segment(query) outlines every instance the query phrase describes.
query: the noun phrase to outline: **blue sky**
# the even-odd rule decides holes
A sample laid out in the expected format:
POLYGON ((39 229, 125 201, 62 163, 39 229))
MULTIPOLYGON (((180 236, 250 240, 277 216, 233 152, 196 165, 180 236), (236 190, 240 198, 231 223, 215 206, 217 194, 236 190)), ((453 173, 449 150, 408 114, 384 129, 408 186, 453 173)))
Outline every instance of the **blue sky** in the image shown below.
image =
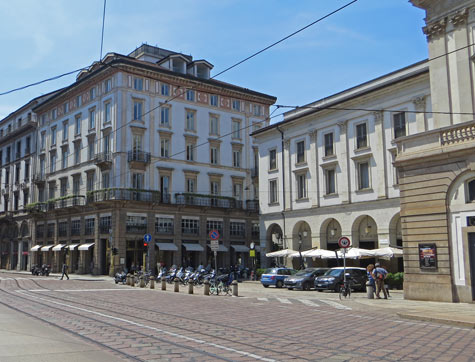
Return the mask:
MULTIPOLYGON (((427 43, 422 31, 424 12, 414 7, 406 0, 360 0, 347 8, 245 63, 222 75, 217 79, 276 96, 278 104, 293 105, 305 104, 427 58, 427 43)), ((196 59, 206 59, 214 65, 213 75, 251 54, 349 2, 350 0, 180 0, 171 1, 150 0, 107 0, 107 6, 103 53, 112 52, 126 54, 144 43, 190 54, 196 59)), ((0 93, 8 90, 89 65, 99 58, 103 0, 16 0, 0 2, 0 42, 4 51, 0 61, 0 93)), ((0 119, 35 97, 74 82, 75 74, 55 81, 0 97, 0 119)))

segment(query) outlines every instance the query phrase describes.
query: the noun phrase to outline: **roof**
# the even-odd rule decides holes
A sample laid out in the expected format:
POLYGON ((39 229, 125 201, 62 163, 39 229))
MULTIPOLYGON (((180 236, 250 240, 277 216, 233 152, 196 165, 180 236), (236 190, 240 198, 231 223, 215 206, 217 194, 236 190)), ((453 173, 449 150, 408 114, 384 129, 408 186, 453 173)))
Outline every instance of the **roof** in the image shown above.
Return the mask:
POLYGON ((284 120, 273 124, 255 131, 251 135, 257 135, 299 119, 309 115, 317 113, 334 106, 367 94, 398 83, 420 75, 429 72, 429 65, 427 59, 376 78, 321 99, 306 105, 300 106, 295 109, 284 114, 284 120))

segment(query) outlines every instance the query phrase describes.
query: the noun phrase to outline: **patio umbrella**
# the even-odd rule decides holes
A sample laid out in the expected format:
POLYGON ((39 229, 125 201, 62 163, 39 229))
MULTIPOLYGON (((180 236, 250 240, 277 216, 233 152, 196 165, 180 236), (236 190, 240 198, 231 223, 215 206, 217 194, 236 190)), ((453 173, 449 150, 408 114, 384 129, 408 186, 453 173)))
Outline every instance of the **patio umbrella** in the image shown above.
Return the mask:
POLYGON ((335 253, 336 252, 328 250, 322 249, 312 249, 305 252, 305 256, 303 252, 302 254, 306 257, 318 258, 327 259, 332 258, 336 258, 335 253))
MULTIPOLYGON (((346 258, 354 259, 358 259, 368 257, 375 257, 374 250, 363 249, 357 248, 350 248, 346 253, 346 258)), ((338 256, 339 258, 343 258, 343 254, 342 250, 338 250, 338 256)))
POLYGON ((267 252, 266 257, 286 257, 292 254, 296 253, 296 251, 291 249, 282 249, 284 250, 280 250, 273 252, 268 253, 267 252))
POLYGON ((395 257, 403 257, 403 250, 391 247, 384 247, 386 248, 382 248, 371 250, 375 254, 373 255, 380 258, 389 259, 395 257))

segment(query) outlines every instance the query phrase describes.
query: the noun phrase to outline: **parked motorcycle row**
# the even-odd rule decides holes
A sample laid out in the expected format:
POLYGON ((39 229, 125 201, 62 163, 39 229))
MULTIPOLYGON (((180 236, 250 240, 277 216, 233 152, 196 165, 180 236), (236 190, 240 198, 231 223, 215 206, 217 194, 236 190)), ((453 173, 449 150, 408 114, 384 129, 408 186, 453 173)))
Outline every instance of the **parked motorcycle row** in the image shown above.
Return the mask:
POLYGON ((31 271, 32 275, 41 276, 49 276, 50 272, 50 266, 46 264, 38 265, 34 264, 33 266, 32 264, 31 271))

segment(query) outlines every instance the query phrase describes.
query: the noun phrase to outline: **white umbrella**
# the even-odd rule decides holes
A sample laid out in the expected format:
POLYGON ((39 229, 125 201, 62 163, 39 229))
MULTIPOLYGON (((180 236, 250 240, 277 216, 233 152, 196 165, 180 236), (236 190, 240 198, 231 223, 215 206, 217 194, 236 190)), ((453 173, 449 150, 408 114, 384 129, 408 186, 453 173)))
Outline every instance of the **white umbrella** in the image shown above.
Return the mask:
POLYGON ((296 253, 296 251, 291 249, 285 249, 281 250, 269 253, 266 254, 266 257, 285 257, 290 255, 296 253))
POLYGON ((320 258, 325 259, 332 258, 336 258, 335 253, 336 252, 328 250, 322 249, 314 249, 310 250, 305 253, 305 257, 320 258))
POLYGON ((395 248, 389 247, 384 247, 386 248, 381 248, 372 250, 372 251, 376 257, 390 259, 388 258, 399 257, 403 257, 403 250, 395 248))
MULTIPOLYGON (((374 257, 375 255, 373 250, 364 249, 356 248, 350 248, 346 253, 346 258, 357 259, 364 257, 374 257)), ((338 250, 338 256, 339 258, 343 258, 343 254, 342 250, 338 250)))

